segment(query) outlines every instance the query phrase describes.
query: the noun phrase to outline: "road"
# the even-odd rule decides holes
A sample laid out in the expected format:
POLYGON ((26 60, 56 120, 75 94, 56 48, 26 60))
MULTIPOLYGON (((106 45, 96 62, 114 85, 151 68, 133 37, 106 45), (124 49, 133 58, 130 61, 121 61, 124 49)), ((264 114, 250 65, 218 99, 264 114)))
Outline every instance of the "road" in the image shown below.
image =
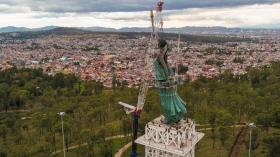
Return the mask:
MULTIPOLYGON (((105 140, 113 139, 127 137, 124 135, 115 135, 117 136, 113 136, 105 138, 105 140)), ((73 145, 75 146, 68 147, 68 150, 74 149, 79 147, 80 146, 78 145, 73 145)), ((52 152, 52 154, 50 155, 52 155, 62 152, 62 150, 58 150, 54 152, 52 152)), ((129 146, 126 147, 126 145, 123 147, 122 147, 117 154, 121 151, 120 150, 124 150, 123 151, 127 149, 129 146)), ((81 146, 83 146, 87 144, 88 143, 84 143, 80 145, 81 146)), ((126 135, 129 136, 131 136, 131 134, 126 135)), ((128 142, 127 146, 129 144, 128 142)), ((122 156, 122 153, 121 154, 122 156)))
POLYGON ((130 142, 128 143, 117 152, 114 157, 122 157, 123 152, 132 145, 132 142, 130 142))

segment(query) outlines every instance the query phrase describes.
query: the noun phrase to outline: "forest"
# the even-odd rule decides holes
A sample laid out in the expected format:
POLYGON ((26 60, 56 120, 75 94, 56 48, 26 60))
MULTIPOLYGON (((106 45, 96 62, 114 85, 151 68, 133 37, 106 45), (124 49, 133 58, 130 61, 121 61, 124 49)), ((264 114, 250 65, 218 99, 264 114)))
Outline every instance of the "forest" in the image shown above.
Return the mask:
MULTIPOLYGON (((0 73, 0 157, 11 156, 23 157, 34 156, 39 157, 52 156, 62 156, 62 122, 61 117, 56 113, 65 112, 63 116, 64 134, 67 156, 86 157, 98 156, 109 157, 115 154, 120 148, 131 140, 129 136, 132 132, 132 116, 126 114, 118 102, 122 101, 136 106, 139 89, 139 84, 130 88, 126 87, 124 82, 114 88, 106 88, 100 82, 92 81, 82 81, 73 74, 58 73, 54 76, 44 75, 42 69, 19 68, 14 67, 0 73), (120 134, 128 137, 115 140, 120 134), (73 145, 76 149, 70 149, 73 145)), ((254 122, 257 127, 252 130, 252 146, 253 156, 280 156, 280 146, 280 104, 280 62, 272 62, 271 64, 260 68, 247 67, 247 73, 242 75, 234 75, 230 69, 211 79, 201 76, 195 81, 185 80, 183 84, 178 86, 178 94, 187 104, 187 112, 186 117, 194 119, 199 126, 201 131, 205 131, 211 146, 210 151, 217 148, 225 153, 229 153, 232 143, 227 142, 229 138, 236 135, 237 125, 254 122), (211 130, 206 132, 206 127, 211 130), (257 135, 264 134, 264 136, 257 135)), ((144 108, 139 121, 139 135, 143 135, 145 124, 162 114, 159 97, 155 88, 151 87, 148 91, 144 108)), ((245 148, 246 157, 248 149, 248 138, 245 138, 242 144, 245 148)), ((198 156, 203 147, 197 147, 198 156)))

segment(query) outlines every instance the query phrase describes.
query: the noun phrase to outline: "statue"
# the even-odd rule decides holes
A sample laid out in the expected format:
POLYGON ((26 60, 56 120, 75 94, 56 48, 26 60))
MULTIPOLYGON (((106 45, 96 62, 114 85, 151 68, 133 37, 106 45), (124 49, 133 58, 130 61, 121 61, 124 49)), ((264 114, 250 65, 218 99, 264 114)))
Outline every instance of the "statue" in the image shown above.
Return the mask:
POLYGON ((154 60, 155 72, 156 80, 156 84, 158 88, 158 93, 161 101, 161 105, 163 112, 164 119, 163 117, 162 122, 162 123, 174 125, 172 124, 176 124, 183 118, 187 111, 185 107, 186 103, 180 98, 174 89, 174 80, 171 78, 174 73, 169 65, 167 61, 167 54, 166 54, 168 50, 167 46, 167 42, 165 40, 159 39, 158 46, 160 50, 156 60, 154 60))

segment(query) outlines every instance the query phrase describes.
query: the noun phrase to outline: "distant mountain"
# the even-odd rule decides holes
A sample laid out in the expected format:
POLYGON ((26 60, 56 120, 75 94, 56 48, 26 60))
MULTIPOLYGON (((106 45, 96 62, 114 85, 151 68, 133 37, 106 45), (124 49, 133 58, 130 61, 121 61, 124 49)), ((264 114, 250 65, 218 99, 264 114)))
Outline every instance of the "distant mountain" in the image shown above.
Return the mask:
POLYGON ((9 27, 4 27, 0 28, 0 33, 7 32, 15 32, 30 31, 37 31, 48 30, 58 27, 56 26, 49 26, 38 28, 31 29, 33 28, 20 27, 9 26, 7 26, 9 27))
MULTIPOLYGON (((96 31, 82 30, 82 29, 67 27, 57 27, 49 30, 33 31, 25 31, 14 33, 7 32, 5 33, 0 33, 0 41, 4 39, 13 39, 20 40, 31 39, 50 37, 56 37, 73 38, 90 38, 114 35, 114 37, 119 37, 122 39, 127 38, 131 39, 134 38, 134 39, 145 36, 148 37, 151 35, 149 31, 143 32, 137 32, 135 31, 140 31, 144 29, 138 28, 124 28, 121 30, 129 30, 127 31, 123 31, 117 30, 117 32, 111 32, 105 31, 107 32, 96 31)), ((209 36, 199 36, 195 35, 181 34, 181 41, 188 42, 190 41, 193 42, 218 43, 229 42, 235 42, 248 41, 251 39, 241 38, 232 38, 209 36)), ((162 32, 163 33, 159 33, 159 37, 168 40, 176 40, 178 39, 178 35, 179 34, 170 32, 166 33, 162 32)))
POLYGON ((43 31, 42 31, 38 34, 47 35, 51 34, 62 35, 76 35, 81 34, 90 33, 93 31, 84 30, 76 28, 66 27, 57 27, 55 28, 43 31))
MULTIPOLYGON (((242 28, 242 30, 249 30, 253 29, 256 31, 258 31, 262 29, 269 29, 268 26, 264 25, 263 24, 263 28, 260 24, 260 26, 256 26, 249 28, 250 27, 234 28, 230 28, 218 26, 212 27, 201 27, 189 26, 177 28, 173 27, 174 28, 163 28, 164 33, 165 32, 182 32, 195 31, 202 32, 206 31, 213 32, 240 32, 242 28)), ((150 32, 150 28, 136 27, 124 27, 119 29, 102 27, 71 27, 81 30, 97 32, 150 32)), ((9 32, 14 32, 33 31, 40 31, 49 30, 57 28, 60 28, 57 26, 49 26, 38 28, 30 28, 20 27, 8 26, 10 27, 6 27, 0 28, 0 33, 9 32)), ((278 25, 270 25, 270 29, 280 29, 280 24, 278 25)), ((68 27, 64 27, 62 28, 66 28, 68 27)))
POLYGON ((187 27, 175 28, 166 28, 163 30, 168 31, 175 31, 179 32, 194 31, 225 31, 229 29, 230 28, 222 27, 197 27, 185 26, 187 27))
POLYGON ((249 29, 280 29, 280 23, 275 23, 277 24, 263 24, 261 25, 249 26, 250 27, 246 26, 242 27, 242 28, 249 29))
POLYGON ((147 28, 134 27, 128 28, 130 27, 124 27, 119 29, 117 29, 121 32, 146 32, 151 31, 147 28))
POLYGON ((92 31, 88 31, 75 28, 67 27, 56 27, 52 29, 49 29, 50 27, 45 27, 47 28, 39 29, 38 29, 39 31, 30 30, 30 29, 26 31, 17 31, 17 33, 15 34, 8 32, 6 32, 0 33, 0 38, 1 36, 3 37, 13 39, 32 39, 41 37, 45 37, 51 35, 78 35, 91 34, 95 33, 92 31), (48 29, 49 30, 42 30, 44 29, 48 29))
MULTIPOLYGON (((101 32, 150 32, 150 28, 136 27, 124 27, 119 29, 102 27, 72 27, 75 28, 88 31, 101 32)), ((186 26, 188 27, 174 28, 164 28, 164 31, 171 32, 175 32, 194 31, 224 31, 229 29, 230 28, 222 27, 192 27, 186 26)), ((10 27, 6 27, 0 28, 0 33, 7 32, 13 32, 32 31, 37 31, 48 30, 53 29, 58 27, 56 26, 49 26, 38 28, 33 28, 33 29, 22 27, 18 27, 8 26, 10 27)))
POLYGON ((24 31, 28 31, 29 29, 24 27, 20 27, 8 26, 9 27, 4 27, 0 28, 0 33, 5 32, 13 32, 24 31))
POLYGON ((58 27, 56 26, 46 26, 44 27, 31 29, 29 30, 33 31, 37 31, 50 30, 58 27))
POLYGON ((98 27, 76 27, 79 29, 90 31, 95 31, 93 32, 98 31, 104 32, 102 31, 107 32, 117 32, 118 30, 119 29, 112 28, 98 27))

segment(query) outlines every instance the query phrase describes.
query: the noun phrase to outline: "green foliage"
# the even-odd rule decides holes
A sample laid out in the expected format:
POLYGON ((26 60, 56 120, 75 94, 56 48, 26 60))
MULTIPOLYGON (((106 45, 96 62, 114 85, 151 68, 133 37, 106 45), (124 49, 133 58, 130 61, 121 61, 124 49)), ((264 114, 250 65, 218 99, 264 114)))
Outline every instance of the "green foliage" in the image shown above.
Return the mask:
POLYGON ((271 127, 272 123, 273 117, 267 113, 260 113, 255 116, 255 117, 258 124, 260 124, 265 131, 268 132, 269 127, 271 127))
POLYGON ((278 131, 277 131, 273 133, 268 135, 268 136, 263 139, 263 143, 264 142, 267 149, 268 149, 269 155, 269 156, 273 157, 271 156, 276 157, 280 157, 280 141, 279 143, 280 137, 280 132, 278 131))
MULTIPOLYGON (((259 132, 258 128, 252 128, 251 139, 251 150, 252 152, 259 147, 260 143, 258 138, 259 132)), ((250 141, 250 132, 248 135, 248 140, 245 141, 246 148, 249 149, 250 141)))
POLYGON ((225 127, 221 126, 220 128, 219 126, 219 130, 221 143, 222 146, 225 146, 225 143, 228 138, 229 138, 230 134, 229 133, 229 129, 225 127))
MULTIPOLYGON (((66 115, 63 117, 65 121, 65 137, 67 148, 73 145, 86 143, 85 149, 79 148, 74 152, 78 154, 88 152, 88 156, 96 155, 99 153, 110 154, 112 151, 110 144, 105 142, 106 137, 118 134, 124 134, 129 135, 132 131, 132 119, 130 115, 126 115, 121 106, 117 104, 120 101, 133 105, 137 104, 139 88, 127 88, 125 81, 114 89, 103 88, 102 83, 93 81, 81 82, 73 75, 68 75, 59 73, 54 76, 44 75, 41 69, 21 69, 13 68, 0 73, 0 88, 0 102, 1 110, 4 111, 0 117, 1 122, 0 127, 0 135, 2 144, 4 140, 12 146, 18 145, 22 146, 20 151, 6 147, 8 155, 25 154, 29 154, 29 156, 36 156, 43 152, 50 154, 55 151, 60 150, 61 146, 61 122, 60 118, 56 113, 65 111, 66 115), (19 113, 15 114, 5 113, 8 109, 33 111, 29 113, 19 113), (96 151, 91 146, 95 144, 109 148, 96 151), (21 79, 26 81, 22 86, 17 83, 21 79), (109 131, 105 129, 110 127, 109 131), (22 120, 23 116, 26 120, 22 120)), ((210 125, 211 131, 209 138, 212 142, 212 148, 215 149, 215 143, 219 138, 222 145, 227 146, 227 140, 234 130, 234 125, 238 122, 246 122, 247 117, 266 132, 270 131, 272 127, 279 128, 280 102, 280 75, 279 71, 280 63, 276 62, 268 66, 260 68, 247 68, 247 74, 234 76, 230 69, 212 79, 208 79, 202 76, 197 80, 192 82, 184 82, 184 84, 178 86, 178 93, 183 100, 187 103, 187 113, 186 117, 193 118, 201 125, 205 127, 210 125)), ((145 125, 148 121, 162 115, 160 101, 156 89, 150 88, 147 94, 145 105, 139 120, 139 132, 143 135, 145 125)), ((262 143, 256 141, 256 149, 262 147, 262 143)))
POLYGON ((273 110, 271 115, 272 115, 273 120, 272 120, 275 124, 273 125, 277 128, 280 128, 280 106, 277 105, 273 110))
POLYGON ((104 87, 102 83, 98 82, 96 82, 94 86, 94 92, 96 95, 100 95, 102 92, 104 87))

